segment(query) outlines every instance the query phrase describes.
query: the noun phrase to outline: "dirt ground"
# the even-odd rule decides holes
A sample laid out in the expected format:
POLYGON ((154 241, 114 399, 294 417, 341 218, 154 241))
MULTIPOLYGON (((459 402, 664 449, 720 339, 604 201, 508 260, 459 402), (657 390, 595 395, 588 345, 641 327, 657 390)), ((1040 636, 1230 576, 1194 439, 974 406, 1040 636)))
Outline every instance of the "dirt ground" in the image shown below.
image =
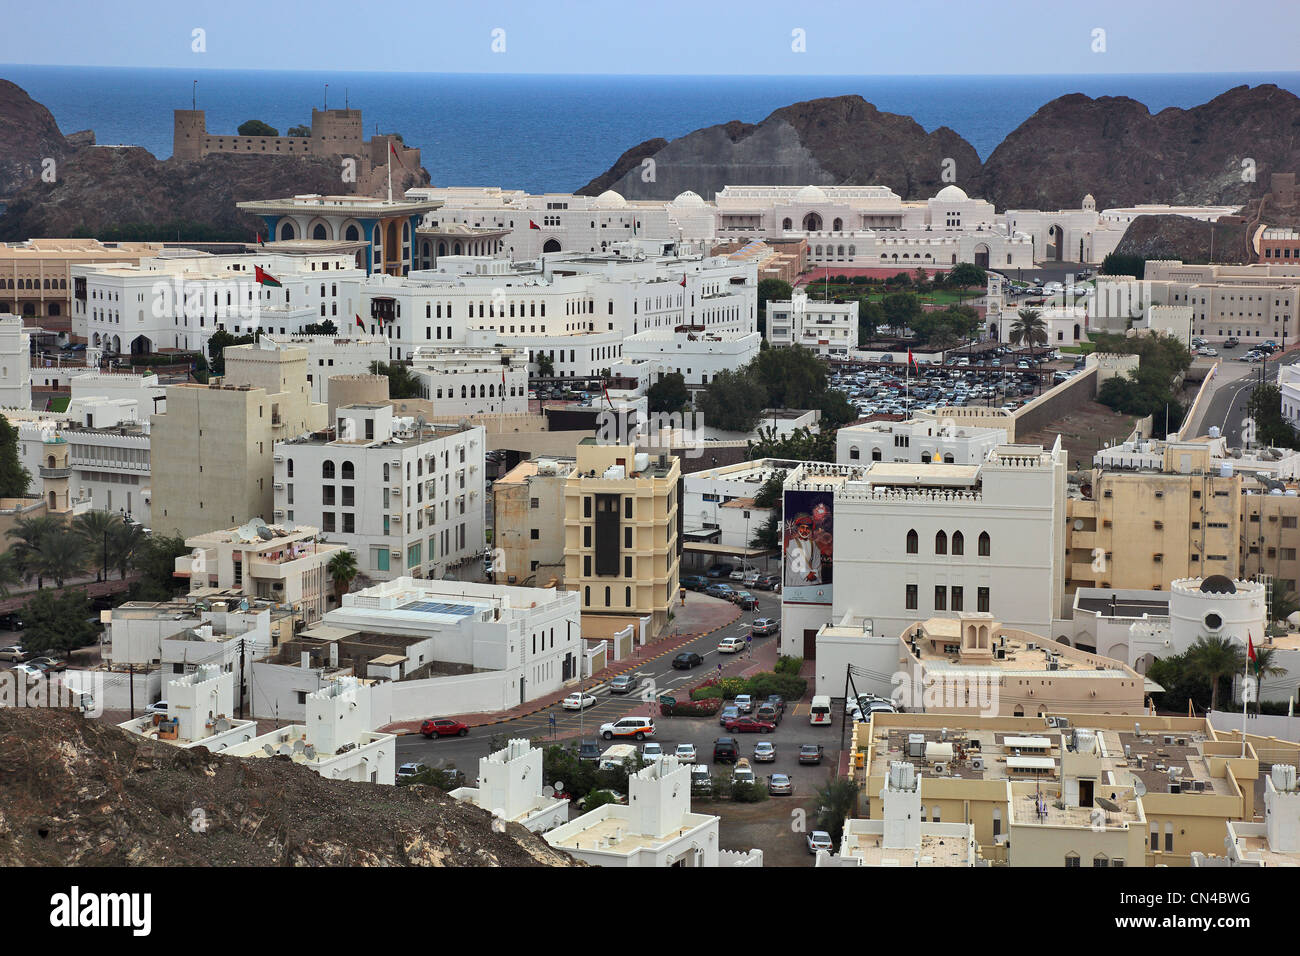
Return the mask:
POLYGON ((1060 433, 1070 471, 1091 467, 1092 457, 1102 447, 1116 441, 1121 441, 1130 434, 1136 421, 1134 416, 1119 414, 1098 403, 1091 403, 1070 413, 1068 417, 1051 423, 1046 428, 1016 436, 1017 442, 1050 446, 1054 443, 1056 435, 1060 433))
POLYGON ((814 857, 807 851, 806 832, 815 828, 815 797, 811 792, 791 797, 772 797, 757 804, 741 804, 728 801, 696 801, 691 808, 696 812, 716 814, 720 817, 719 832, 719 845, 721 849, 742 851, 757 847, 764 851, 764 867, 808 867, 814 865, 814 857))

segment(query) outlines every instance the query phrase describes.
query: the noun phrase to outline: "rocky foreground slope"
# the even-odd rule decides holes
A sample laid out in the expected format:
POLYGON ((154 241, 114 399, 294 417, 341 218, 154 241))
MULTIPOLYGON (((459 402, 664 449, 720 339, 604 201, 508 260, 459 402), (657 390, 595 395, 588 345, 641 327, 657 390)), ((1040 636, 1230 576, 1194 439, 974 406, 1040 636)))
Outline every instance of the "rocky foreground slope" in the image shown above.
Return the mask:
POLYGON ((157 866, 239 865, 488 866, 571 866, 580 864, 515 823, 494 833, 491 815, 425 787, 392 787, 327 780, 285 758, 238 759, 137 739, 115 728, 67 711, 0 708, 0 866, 136 865, 157 866))

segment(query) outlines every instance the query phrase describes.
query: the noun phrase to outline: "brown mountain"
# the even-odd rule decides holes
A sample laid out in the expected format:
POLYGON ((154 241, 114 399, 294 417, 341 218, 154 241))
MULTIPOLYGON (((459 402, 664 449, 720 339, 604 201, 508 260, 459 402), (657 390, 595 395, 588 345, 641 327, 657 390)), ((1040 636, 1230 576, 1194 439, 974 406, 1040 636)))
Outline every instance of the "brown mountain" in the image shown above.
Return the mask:
POLYGON ((49 111, 18 86, 6 80, 0 80, 0 197, 7 197, 26 186, 40 182, 44 160, 54 159, 54 174, 58 173, 58 165, 72 150, 49 111))
POLYGON ((698 130, 660 146, 653 139, 625 153, 615 167, 577 191, 590 196, 611 188, 630 199, 670 199, 688 188, 709 199, 727 184, 782 185, 888 184, 906 198, 930 197, 942 187, 943 160, 954 159, 958 181, 980 169, 976 151, 952 130, 942 127, 929 134, 910 117, 882 112, 856 94, 797 103, 777 110, 758 124, 731 122, 698 130), (646 157, 654 159, 653 178, 648 178, 641 162, 646 157))
POLYGON ((573 866, 582 865, 515 823, 494 829, 492 815, 427 787, 393 787, 325 779, 283 757, 241 759, 144 740, 70 711, 0 708, 0 866, 298 866, 337 865, 400 866, 573 866))

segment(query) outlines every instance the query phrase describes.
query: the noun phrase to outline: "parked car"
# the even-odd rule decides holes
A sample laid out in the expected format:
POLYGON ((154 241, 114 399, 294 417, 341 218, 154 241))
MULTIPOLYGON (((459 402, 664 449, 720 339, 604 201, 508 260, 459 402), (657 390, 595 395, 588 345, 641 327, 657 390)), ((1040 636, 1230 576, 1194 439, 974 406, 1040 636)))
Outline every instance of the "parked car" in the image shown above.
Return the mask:
POLYGON ((396 775, 396 780, 408 780, 415 777, 429 769, 426 765, 417 763, 404 763, 397 768, 396 775))
POLYGON ((729 585, 718 583, 714 583, 705 588, 704 593, 709 596, 729 600, 734 590, 729 585))
POLYGON ((703 659, 697 652, 682 652, 675 656, 672 662, 673 669, 691 669, 703 663, 703 659))
POLYGON ((620 674, 611 679, 608 686, 611 694, 626 694, 633 690, 637 685, 637 678, 629 674, 620 674))
POLYGON ((741 714, 748 714, 752 712, 754 704, 752 695, 748 694, 739 694, 734 699, 734 703, 741 714))
POLYGON ((765 703, 774 706, 783 717, 786 707, 786 703, 781 695, 773 694, 766 699, 765 703))
POLYGON ((657 760, 665 756, 662 745, 657 742, 647 742, 643 746, 641 755, 644 761, 648 763, 652 761, 657 760))
POLYGON ((18 663, 11 669, 11 673, 16 674, 22 674, 32 680, 37 680, 42 679, 46 676, 44 671, 40 668, 28 663, 18 663))
POLYGON ((768 776, 768 793, 773 796, 780 795, 789 796, 793 794, 793 785, 788 775, 779 773, 775 773, 768 776))
POLYGON ((625 717, 620 720, 602 725, 600 729, 600 734, 606 741, 618 737, 623 738, 630 737, 640 741, 655 734, 655 726, 650 718, 642 717, 625 717))
POLYGON ((765 702, 760 705, 755 713, 756 719, 778 725, 782 719, 782 715, 780 711, 770 703, 765 702))
POLYGON ((761 590, 773 590, 780 582, 780 576, 773 574, 765 574, 759 576, 752 586, 761 590))
POLYGON ((682 763, 686 763, 693 764, 697 758, 696 749, 694 745, 690 743, 679 743, 676 748, 674 754, 682 763))
POLYGON ((602 753, 602 749, 596 740, 588 739, 580 742, 579 746, 578 757, 580 761, 594 761, 599 759, 602 753))
POLYGON ((747 758, 741 757, 735 761, 732 777, 734 783, 755 783, 755 777, 751 766, 747 758))
POLYGON ((753 758, 754 762, 775 762, 777 753, 775 744, 768 740, 760 740, 755 744, 753 758))
POLYGON ((450 719, 431 719, 424 720, 419 731, 427 739, 446 736, 458 736, 463 737, 467 735, 469 731, 468 725, 462 722, 450 719))
POLYGON ((12 645, 0 649, 0 660, 12 662, 23 662, 31 656, 25 651, 21 645, 12 645))
POLYGON ((39 667, 44 673, 55 673, 67 671, 68 666, 67 661, 49 657, 37 657, 28 662, 32 666, 39 667))
POLYGON ((712 759, 714 763, 735 763, 739 758, 739 749, 734 737, 720 737, 715 739, 712 759))
POLYGON ((829 833, 825 831, 815 830, 808 834, 807 839, 807 844, 810 854, 815 854, 820 850, 825 850, 829 853, 833 853, 833 845, 829 833))
POLYGON ((11 631, 22 630, 24 626, 23 622, 17 613, 8 613, 0 617, 0 630, 7 630, 11 631))
POLYGON ((709 582, 707 578, 699 575, 688 575, 680 578, 679 581, 680 586, 692 591, 702 591, 708 586, 709 582))
POLYGON ((735 636, 725 638, 718 644, 717 649, 719 653, 737 653, 746 649, 746 644, 745 639, 735 636))
POLYGON ((751 629, 754 636, 766 636, 779 633, 780 629, 780 621, 770 618, 756 618, 753 622, 751 629))
POLYGON ((741 715, 738 708, 733 704, 722 707, 719 714, 719 724, 723 725, 732 720, 739 718, 741 715))
POLYGON ((755 610, 759 607, 759 603, 756 597, 747 591, 736 591, 729 598, 743 610, 755 610))
POLYGON ((567 696, 562 702, 563 709, 568 710, 582 710, 594 706, 598 703, 598 699, 593 695, 585 693, 576 692, 567 696))
POLYGON ((757 582, 762 575, 756 570, 749 570, 743 575, 742 584, 747 588, 756 587, 757 582))
POLYGON ((167 716, 168 712, 168 705, 166 700, 161 700, 148 706, 145 712, 149 715, 154 715, 167 716))
POLYGON ((728 576, 730 580, 738 582, 743 582, 747 572, 743 569, 737 568, 730 572, 728 576))
POLYGON ((800 746, 798 757, 799 764, 820 764, 823 757, 823 746, 819 744, 805 744, 800 746))
POLYGON ((713 579, 720 579, 729 576, 734 569, 733 565, 727 564, 714 564, 706 573, 708 578, 713 579))
POLYGON ((769 733, 775 731, 775 725, 752 717, 744 716, 739 716, 724 725, 727 730, 736 733, 769 733))

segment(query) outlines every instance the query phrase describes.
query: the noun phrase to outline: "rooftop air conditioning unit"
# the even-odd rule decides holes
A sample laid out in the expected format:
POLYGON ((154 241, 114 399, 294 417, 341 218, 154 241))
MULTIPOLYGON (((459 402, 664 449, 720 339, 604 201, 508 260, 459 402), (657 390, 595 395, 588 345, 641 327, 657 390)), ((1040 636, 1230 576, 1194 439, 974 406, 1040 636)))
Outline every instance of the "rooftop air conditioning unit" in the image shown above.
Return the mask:
POLYGON ((976 755, 971 758, 971 766, 974 771, 983 771, 985 768, 985 763, 982 755, 976 755))

